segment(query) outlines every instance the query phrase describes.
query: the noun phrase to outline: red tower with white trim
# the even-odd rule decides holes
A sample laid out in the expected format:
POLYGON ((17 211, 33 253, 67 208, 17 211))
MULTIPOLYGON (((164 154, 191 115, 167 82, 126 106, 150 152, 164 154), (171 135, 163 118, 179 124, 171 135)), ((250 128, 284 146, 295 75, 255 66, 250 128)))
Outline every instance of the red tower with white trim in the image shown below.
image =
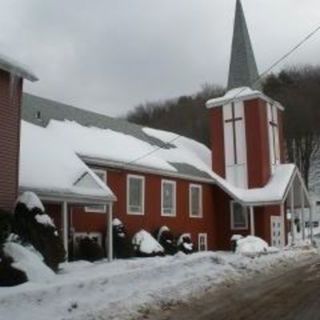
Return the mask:
POLYGON ((237 0, 230 68, 229 72, 228 91, 222 98, 209 100, 206 105, 210 110, 212 153, 212 166, 213 170, 233 185, 240 188, 259 188, 264 186, 268 181, 276 165, 282 163, 283 159, 282 111, 283 107, 262 93, 258 84, 258 72, 242 7, 240 0, 237 0))

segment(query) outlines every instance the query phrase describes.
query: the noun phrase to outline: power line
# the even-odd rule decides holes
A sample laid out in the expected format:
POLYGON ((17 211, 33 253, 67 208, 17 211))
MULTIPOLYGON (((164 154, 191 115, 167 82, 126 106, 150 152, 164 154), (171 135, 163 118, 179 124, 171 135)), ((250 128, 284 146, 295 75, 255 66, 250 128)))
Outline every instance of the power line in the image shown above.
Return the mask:
MULTIPOLYGON (((277 60, 268 68, 263 72, 260 75, 251 85, 252 86, 256 85, 258 83, 272 70, 278 65, 286 59, 297 50, 307 41, 311 38, 320 30, 320 26, 319 26, 311 32, 306 36, 296 45, 286 53, 280 58, 277 60)), ((177 135, 177 136, 170 140, 166 142, 163 142, 163 145, 161 146, 156 147, 152 150, 139 157, 138 157, 133 160, 126 163, 125 164, 125 165, 129 165, 134 163, 145 158, 161 149, 162 149, 162 147, 172 143, 182 137, 181 135, 177 135)), ((242 92, 246 90, 246 88, 242 88, 241 90, 237 92, 234 96, 230 98, 230 102, 240 95, 242 92)))

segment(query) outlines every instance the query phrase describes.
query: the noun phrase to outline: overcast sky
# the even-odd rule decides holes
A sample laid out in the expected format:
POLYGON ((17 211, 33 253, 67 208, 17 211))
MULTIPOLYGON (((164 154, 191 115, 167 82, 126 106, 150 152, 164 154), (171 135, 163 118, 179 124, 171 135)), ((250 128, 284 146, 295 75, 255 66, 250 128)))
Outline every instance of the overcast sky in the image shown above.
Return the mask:
MULTIPOLYGON (((159 100, 196 92, 204 82, 226 85, 232 33, 235 0, 93 0, 2 0, 0 14, 0 52, 16 59, 29 66, 41 80, 36 83, 26 83, 25 91, 45 97, 72 104, 79 107, 115 116, 123 114, 141 102, 159 100)), ((320 23, 320 0, 242 0, 260 73, 292 47, 320 23)), ((306 64, 320 64, 320 32, 286 61, 282 66, 299 63, 306 64)))

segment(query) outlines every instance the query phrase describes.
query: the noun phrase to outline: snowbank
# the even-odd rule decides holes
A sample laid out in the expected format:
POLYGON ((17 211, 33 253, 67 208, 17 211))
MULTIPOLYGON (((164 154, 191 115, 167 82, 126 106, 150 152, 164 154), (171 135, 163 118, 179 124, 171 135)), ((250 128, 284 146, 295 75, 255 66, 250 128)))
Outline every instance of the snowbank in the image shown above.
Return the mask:
POLYGON ((0 314, 5 319, 25 320, 29 319, 40 320, 75 319, 79 320, 90 319, 130 319, 141 310, 177 301, 187 301, 192 297, 197 297, 218 285, 229 285, 246 277, 259 273, 263 274, 282 267, 290 267, 310 258, 316 251, 296 249, 283 251, 272 255, 266 255, 256 258, 250 258, 242 255, 220 252, 204 252, 191 255, 181 255, 143 259, 125 260, 118 260, 112 263, 102 262, 95 263, 79 262, 64 264, 61 273, 55 276, 54 281, 48 284, 29 283, 13 288, 0 288, 0 314))
POLYGON ((236 252, 240 254, 249 255, 253 255, 261 253, 267 253, 268 251, 269 246, 267 242, 266 242, 260 238, 252 236, 248 236, 246 237, 241 239, 241 238, 237 240, 237 245, 236 252))
POLYGON ((40 320, 75 319, 79 320, 90 319, 130 319, 139 314, 139 310, 145 310, 153 306, 159 306, 178 301, 186 301, 193 297, 198 297, 206 291, 224 283, 229 286, 243 278, 259 273, 263 274, 282 267, 287 268, 305 260, 309 260, 311 256, 317 254, 313 251, 297 249, 284 251, 271 255, 266 255, 256 258, 250 258, 242 255, 220 252, 205 252, 188 255, 179 254, 175 256, 128 260, 118 260, 112 263, 102 262, 95 263, 79 262, 64 264, 61 273, 55 276, 54 281, 48 284, 30 283, 11 288, 0 288, 0 314, 5 319, 25 320, 29 319, 40 320))
POLYGON ((36 253, 35 249, 31 248, 24 247, 18 243, 10 242, 6 242, 3 248, 5 255, 9 256, 15 261, 12 264, 13 267, 22 271, 26 274, 29 281, 34 282, 41 282, 41 283, 49 281, 53 279, 55 274, 51 269, 44 264, 43 259, 39 253, 36 253))

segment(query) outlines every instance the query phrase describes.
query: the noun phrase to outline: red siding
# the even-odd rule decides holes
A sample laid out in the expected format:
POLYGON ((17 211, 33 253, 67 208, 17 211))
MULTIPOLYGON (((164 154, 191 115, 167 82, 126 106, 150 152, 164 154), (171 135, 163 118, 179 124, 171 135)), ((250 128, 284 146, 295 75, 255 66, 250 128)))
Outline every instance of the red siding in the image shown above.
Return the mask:
MULTIPOLYGON (((212 250, 217 248, 217 241, 216 237, 213 186, 206 184, 201 184, 202 188, 203 218, 189 218, 189 183, 199 183, 178 179, 169 179, 176 181, 177 198, 176 217, 165 217, 161 216, 161 176, 149 174, 142 174, 134 172, 119 171, 112 169, 107 169, 107 183, 117 197, 118 201, 114 205, 113 211, 115 217, 119 218, 125 225, 130 236, 142 229, 152 232, 156 231, 160 227, 164 225, 168 226, 174 234, 178 235, 181 233, 191 233, 192 239, 197 246, 199 233, 207 233, 208 239, 208 248, 212 250), (127 214, 126 203, 126 188, 127 174, 131 173, 145 176, 145 211, 144 215, 131 215, 127 214)), ((82 207, 73 207, 69 209, 70 215, 70 226, 73 226, 75 232, 100 232, 105 235, 107 223, 107 214, 85 212, 82 207)), ((60 218, 61 207, 57 206, 55 208, 51 207, 48 211, 51 216, 55 216, 58 222, 60 218)), ((162 178, 167 179, 167 177, 162 178)))
POLYGON ((222 177, 225 177, 225 165, 224 142, 224 135, 223 120, 223 116, 222 107, 218 107, 210 109, 210 121, 211 139, 212 161, 212 168, 214 172, 218 174, 222 177))
POLYGON ((267 207, 261 207, 255 208, 255 221, 256 235, 261 238, 263 239, 270 244, 271 244, 271 216, 280 216, 280 206, 271 206, 267 207))
POLYGON ((271 175, 270 166, 270 161, 268 137, 268 123, 266 103, 259 99, 253 99, 255 100, 245 101, 245 110, 246 132, 247 150, 248 184, 249 188, 263 187, 268 181, 271 175))
POLYGON ((249 228, 245 230, 231 230, 231 221, 230 204, 231 198, 222 190, 219 187, 215 186, 213 191, 215 200, 214 204, 215 206, 214 210, 218 213, 216 226, 215 228, 215 232, 217 235, 217 248, 220 250, 231 250, 231 238, 233 234, 239 234, 244 236, 249 235, 250 231, 249 228))
POLYGON ((10 78, 9 73, 0 70, 0 208, 7 210, 12 210, 17 197, 18 185, 19 146, 20 134, 20 107, 22 87, 22 79, 19 79, 13 98, 10 97, 10 78))

